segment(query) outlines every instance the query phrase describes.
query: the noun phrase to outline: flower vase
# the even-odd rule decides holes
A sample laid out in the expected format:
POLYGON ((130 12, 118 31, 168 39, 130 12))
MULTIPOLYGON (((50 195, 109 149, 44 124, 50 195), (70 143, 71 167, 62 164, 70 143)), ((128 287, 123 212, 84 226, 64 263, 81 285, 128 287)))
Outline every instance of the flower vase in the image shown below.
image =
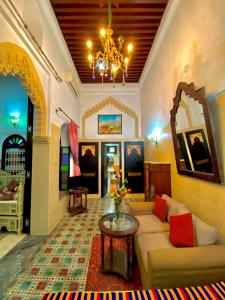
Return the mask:
POLYGON ((116 220, 119 220, 121 212, 120 209, 120 203, 117 203, 117 201, 115 201, 115 210, 116 220))

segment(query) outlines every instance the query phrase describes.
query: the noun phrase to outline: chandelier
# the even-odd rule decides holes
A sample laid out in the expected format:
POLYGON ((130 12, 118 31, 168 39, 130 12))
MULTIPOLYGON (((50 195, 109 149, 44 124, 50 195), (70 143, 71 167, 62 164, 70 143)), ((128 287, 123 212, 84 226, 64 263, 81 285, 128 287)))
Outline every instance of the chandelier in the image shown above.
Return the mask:
POLYGON ((117 46, 112 37, 113 31, 111 27, 112 21, 111 0, 108 0, 108 29, 102 28, 100 31, 100 37, 102 48, 103 49, 99 51, 94 55, 92 54, 93 46, 91 39, 87 41, 88 57, 89 66, 92 70, 92 79, 95 80, 96 78, 96 72, 98 72, 101 78, 103 84, 104 78, 109 77, 115 87, 115 80, 117 76, 118 72, 122 72, 122 85, 125 85, 125 77, 128 77, 128 68, 133 48, 133 44, 129 43, 125 52, 123 49, 124 39, 122 35, 119 36, 117 40, 117 46))

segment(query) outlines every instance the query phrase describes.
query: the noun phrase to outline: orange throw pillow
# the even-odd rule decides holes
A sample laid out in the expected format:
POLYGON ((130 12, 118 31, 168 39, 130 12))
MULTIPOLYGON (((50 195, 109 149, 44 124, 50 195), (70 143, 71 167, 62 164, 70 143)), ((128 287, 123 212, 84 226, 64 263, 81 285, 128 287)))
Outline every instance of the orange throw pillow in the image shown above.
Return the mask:
POLYGON ((154 200, 155 203, 153 209, 153 213, 163 222, 165 221, 166 217, 166 200, 165 200, 158 195, 155 195, 154 200))
POLYGON ((195 245, 195 239, 193 223, 192 218, 192 214, 190 213, 179 215, 170 217, 170 234, 169 232, 170 241, 174 246, 181 247, 194 247, 195 245))

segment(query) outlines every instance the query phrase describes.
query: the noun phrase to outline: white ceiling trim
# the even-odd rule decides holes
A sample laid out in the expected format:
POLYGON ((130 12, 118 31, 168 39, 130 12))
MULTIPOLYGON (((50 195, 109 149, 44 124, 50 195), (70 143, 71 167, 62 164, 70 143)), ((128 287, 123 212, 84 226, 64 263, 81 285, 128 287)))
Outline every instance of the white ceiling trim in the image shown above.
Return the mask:
POLYGON ((170 0, 168 3, 162 19, 157 33, 147 59, 140 78, 139 83, 141 89, 147 75, 150 71, 156 55, 158 51, 170 25, 174 17, 174 15, 178 7, 183 0, 170 0))

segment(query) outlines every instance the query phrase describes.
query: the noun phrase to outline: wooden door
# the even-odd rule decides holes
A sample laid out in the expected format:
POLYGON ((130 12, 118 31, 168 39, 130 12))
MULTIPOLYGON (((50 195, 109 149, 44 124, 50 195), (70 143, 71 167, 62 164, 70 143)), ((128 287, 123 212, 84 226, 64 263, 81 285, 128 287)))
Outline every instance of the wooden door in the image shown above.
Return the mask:
POLYGON ((98 194, 98 162, 99 164, 98 153, 99 151, 97 142, 80 142, 79 145, 79 162, 81 173, 83 185, 84 186, 88 188, 88 193, 91 194, 98 194))
POLYGON ((124 145, 124 174, 128 181, 128 188, 132 189, 131 190, 131 193, 143 193, 144 191, 144 142, 139 141, 137 142, 125 142, 124 145))

